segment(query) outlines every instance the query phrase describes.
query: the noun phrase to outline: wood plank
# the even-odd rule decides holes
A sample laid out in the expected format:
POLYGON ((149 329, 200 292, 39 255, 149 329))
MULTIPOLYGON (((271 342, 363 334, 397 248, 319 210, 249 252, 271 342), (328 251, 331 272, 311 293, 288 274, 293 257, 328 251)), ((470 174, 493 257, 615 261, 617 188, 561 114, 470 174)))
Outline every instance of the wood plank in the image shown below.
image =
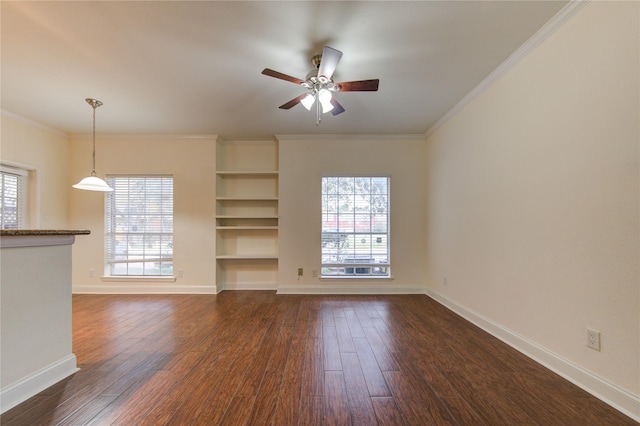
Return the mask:
POLYGON ((302 373, 301 392, 301 396, 317 396, 324 395, 324 367, 323 344, 321 339, 314 338, 310 335, 305 348, 305 359, 302 373))
POLYGON ((404 424, 402 415, 398 409, 393 397, 374 397, 371 398, 378 424, 390 426, 403 426, 404 424))
POLYGON ((155 373, 143 386, 141 386, 126 399, 119 408, 117 415, 113 423, 118 424, 128 424, 135 425, 139 424, 147 417, 149 413, 158 403, 167 390, 171 388, 176 381, 176 377, 174 372, 161 370, 155 373), (153 392, 149 391, 153 388, 153 392))
POLYGON ((254 407, 248 422, 249 425, 259 426, 272 424, 275 418, 275 413, 279 395, 282 384, 282 373, 278 371, 266 371, 255 400, 254 407))
POLYGON ((181 402, 174 409, 166 423, 168 425, 179 425, 198 418, 201 411, 208 406, 211 394, 217 391, 220 387, 223 379, 229 371, 223 367, 222 368, 209 370, 205 369, 194 368, 190 373, 177 383, 168 395, 181 402))
POLYGON ((392 396, 387 386, 381 369, 369 344, 367 339, 361 338, 357 338, 355 342, 360 367, 362 368, 363 376, 366 382, 369 394, 372 397, 377 397, 392 396))
POLYGON ((383 372, 387 382, 393 393, 393 397, 406 424, 441 424, 452 425, 457 424, 449 412, 438 406, 438 400, 431 395, 423 395, 424 387, 415 390, 412 386, 411 381, 407 373, 396 371, 383 372))
POLYGON ((278 371, 283 372, 286 365, 290 350, 293 333, 293 329, 290 327, 281 327, 280 332, 277 337, 274 350, 270 356, 267 366, 267 371, 278 371))
POLYGON ((348 398, 349 408, 351 416, 351 421, 353 425, 364 425, 368 426, 377 423, 376 417, 367 385, 357 354, 353 353, 342 353, 342 362, 344 370, 344 374, 345 386, 348 398))
POLYGON ((378 363, 379 367, 382 371, 397 371, 398 367, 383 341, 378 331, 375 327, 367 327, 363 329, 368 343, 374 354, 375 358, 378 363))
MULTIPOLYGON (((448 391, 442 391, 439 387, 436 391, 433 386, 446 385, 448 390, 450 385, 447 381, 433 382, 420 370, 419 366, 421 358, 410 353, 393 353, 396 360, 404 377, 401 384, 397 382, 397 376, 393 376, 396 380, 396 389, 392 391, 395 397, 400 398, 396 392, 406 392, 406 389, 414 389, 415 396, 412 397, 417 403, 428 410, 430 416, 436 419, 441 419, 446 421, 455 423, 451 414, 443 400, 437 396, 439 392, 448 395, 448 391)), ((397 402, 401 408, 404 406, 405 402, 397 402)), ((390 377, 385 374, 385 378, 390 377)))
POLYGON ((359 317, 355 310, 345 310, 345 314, 348 326, 352 337, 355 338, 362 338, 366 337, 359 317))
POLYGON ((312 396, 302 397, 300 409, 299 425, 312 426, 319 426, 324 425, 324 408, 323 397, 312 396))
POLYGON ((164 395, 158 402, 158 404, 150 410, 145 418, 136 426, 151 426, 166 425, 170 420, 178 409, 184 404, 186 398, 177 397, 170 395, 164 395))
POLYGON ((335 328, 339 351, 340 353, 348 352, 355 353, 355 348, 350 330, 347 319, 346 317, 335 317, 334 321, 336 325, 335 328))
POLYGON ((325 376, 324 407, 326 424, 333 425, 350 425, 351 421, 347 398, 348 398, 345 385, 344 376, 342 371, 326 371, 325 376))
POLYGON ((253 396, 246 396, 236 395, 232 400, 219 425, 238 426, 236 425, 246 424, 252 410, 256 398, 253 396))
POLYGON ((289 351, 289 355, 284 370, 282 384, 276 409, 274 424, 278 425, 293 424, 297 424, 298 420, 301 394, 301 387, 303 366, 305 355, 303 351, 295 349, 304 347, 304 343, 307 339, 306 337, 307 329, 306 324, 302 324, 300 328, 300 333, 295 333, 292 340, 293 350, 289 351))
POLYGON ((539 424, 638 425, 633 420, 502 343, 428 297, 415 295, 351 296, 302 295, 283 296, 271 291, 244 291, 205 295, 73 295, 73 345, 81 370, 0 416, 2 426, 101 424, 167 425, 172 424, 289 424, 312 425, 347 424, 539 424))
POLYGON ((453 385, 459 394, 481 419, 487 424, 510 424, 533 425, 537 423, 531 418, 515 404, 511 400, 505 392, 489 387, 476 388, 467 375, 463 372, 449 372, 444 374, 449 382, 453 385))
POLYGON ((97 395, 96 397, 90 400, 87 404, 83 405, 80 409, 76 410, 70 415, 66 417, 61 421, 54 423, 57 426, 66 426, 83 425, 89 423, 95 416, 97 412, 100 412, 112 403, 119 395, 97 395))
MULTIPOLYGON (((323 326, 323 340, 324 370, 342 370, 342 367, 340 354, 339 343, 335 326, 323 326)), ((332 319, 332 323, 334 323, 333 318, 332 319)))

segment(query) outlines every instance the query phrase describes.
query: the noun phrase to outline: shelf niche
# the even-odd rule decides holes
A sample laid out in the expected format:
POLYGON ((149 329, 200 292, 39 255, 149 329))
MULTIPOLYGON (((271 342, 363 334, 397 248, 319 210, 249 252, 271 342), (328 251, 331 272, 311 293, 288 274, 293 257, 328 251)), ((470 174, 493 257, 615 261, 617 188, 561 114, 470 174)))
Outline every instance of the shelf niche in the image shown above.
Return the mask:
POLYGON ((275 289, 277 285, 278 260, 278 143, 274 140, 226 141, 220 140, 216 144, 216 282, 218 290, 251 289, 275 289))

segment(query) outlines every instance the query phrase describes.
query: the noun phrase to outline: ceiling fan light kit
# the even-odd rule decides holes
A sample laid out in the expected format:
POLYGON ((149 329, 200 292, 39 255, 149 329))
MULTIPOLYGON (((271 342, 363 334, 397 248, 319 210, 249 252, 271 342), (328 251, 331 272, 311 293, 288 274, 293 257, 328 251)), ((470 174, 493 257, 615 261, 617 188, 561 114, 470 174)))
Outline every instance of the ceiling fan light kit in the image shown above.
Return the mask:
POLYGON ((300 103, 309 111, 315 102, 316 105, 316 126, 321 122, 321 108, 323 113, 331 112, 334 116, 346 111, 333 95, 333 92, 368 91, 378 91, 379 79, 354 81, 335 83, 332 77, 342 56, 342 52, 325 45, 322 55, 315 55, 311 61, 314 67, 307 75, 305 81, 267 68, 262 71, 262 74, 294 83, 304 87, 308 92, 295 98, 279 107, 281 109, 289 109, 300 103))
POLYGON ((310 111, 311 107, 315 101, 315 96, 310 93, 309 93, 300 101, 305 108, 310 111))

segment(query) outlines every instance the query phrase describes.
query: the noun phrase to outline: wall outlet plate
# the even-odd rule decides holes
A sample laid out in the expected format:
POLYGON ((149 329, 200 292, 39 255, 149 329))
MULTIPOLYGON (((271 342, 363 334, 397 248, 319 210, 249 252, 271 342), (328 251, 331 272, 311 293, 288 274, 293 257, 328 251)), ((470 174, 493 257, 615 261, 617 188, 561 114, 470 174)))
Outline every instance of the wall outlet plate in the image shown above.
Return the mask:
POLYGON ((599 351, 601 350, 600 333, 601 332, 591 329, 587 329, 587 346, 592 349, 599 351))
POLYGON ((303 276, 303 268, 298 268, 298 276, 303 276))

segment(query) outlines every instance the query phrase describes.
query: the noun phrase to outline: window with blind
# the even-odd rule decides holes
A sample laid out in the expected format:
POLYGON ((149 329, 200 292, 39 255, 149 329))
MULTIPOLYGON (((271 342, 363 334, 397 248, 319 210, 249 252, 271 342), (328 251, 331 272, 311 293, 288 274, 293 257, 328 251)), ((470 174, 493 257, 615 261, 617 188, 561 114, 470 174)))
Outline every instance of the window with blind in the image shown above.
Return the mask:
POLYGON ((25 227, 26 223, 26 191, 28 171, 23 169, 2 165, 0 168, 0 229, 20 229, 25 227))
POLYGON ((345 278, 352 277, 390 277, 389 226, 389 195, 390 181, 389 177, 322 177, 322 261, 321 276, 326 278, 335 277, 345 278))
POLYGON ((115 190, 106 194, 105 212, 106 236, 106 259, 108 274, 112 276, 173 276, 173 176, 108 176, 106 181, 115 190))

